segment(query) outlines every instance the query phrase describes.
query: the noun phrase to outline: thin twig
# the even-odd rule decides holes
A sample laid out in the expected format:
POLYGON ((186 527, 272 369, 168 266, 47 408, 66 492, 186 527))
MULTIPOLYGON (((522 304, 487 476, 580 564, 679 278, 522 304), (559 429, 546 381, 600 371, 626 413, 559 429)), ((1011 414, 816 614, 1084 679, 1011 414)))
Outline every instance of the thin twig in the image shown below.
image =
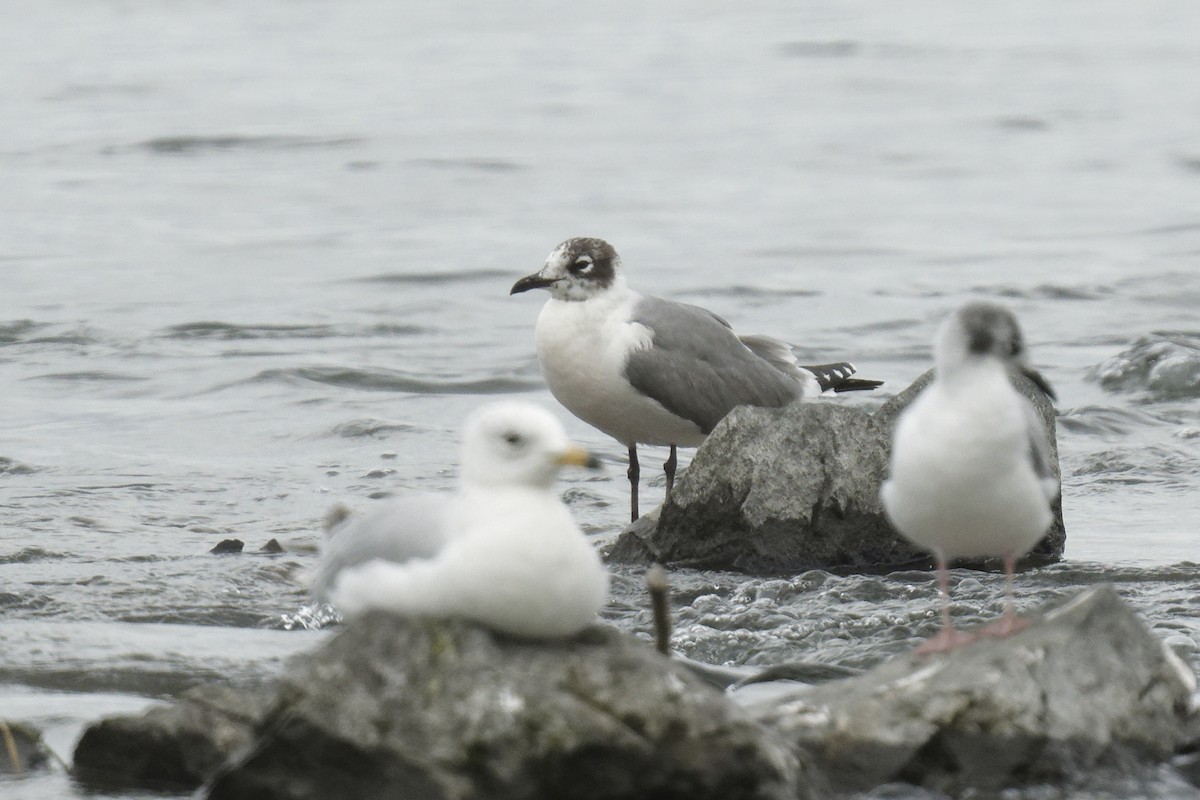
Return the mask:
POLYGON ((646 583, 650 593, 655 627, 655 635, 656 647, 661 654, 669 656, 672 624, 670 614, 669 591, 669 582, 667 573, 661 564, 655 563, 647 571, 645 575, 646 583))
POLYGON ((0 733, 3 737, 8 756, 12 766, 13 772, 20 774, 24 772, 22 762, 18 752, 15 739, 6 721, 0 719, 0 733))

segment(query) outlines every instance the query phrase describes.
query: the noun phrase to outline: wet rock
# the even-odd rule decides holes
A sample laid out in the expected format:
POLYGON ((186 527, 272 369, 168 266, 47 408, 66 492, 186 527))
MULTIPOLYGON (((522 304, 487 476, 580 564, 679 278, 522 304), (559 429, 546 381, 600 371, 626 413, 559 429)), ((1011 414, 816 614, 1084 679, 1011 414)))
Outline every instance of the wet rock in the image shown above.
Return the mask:
POLYGON ((715 689, 629 636, 599 626, 563 643, 526 642, 505 638, 464 622, 408 620, 377 611, 358 620, 290 670, 278 692, 276 710, 259 726, 250 755, 220 774, 209 787, 209 800, 353 797, 631 798, 636 797, 721 798, 805 797, 793 787, 800 768, 796 759, 715 689))
POLYGON ((280 554, 286 552, 284 548, 277 539, 273 538, 266 542, 263 546, 259 548, 259 553, 272 554, 280 554))
POLYGON ((863 675, 778 695, 749 710, 811 757, 843 789, 863 788, 898 780, 956 794, 968 787, 990 787, 1059 779, 1096 765, 1166 759, 1188 738, 1189 701, 1196 684, 1192 673, 1109 588, 1101 585, 1035 617, 1031 627, 1006 639, 986 639, 943 655, 898 657, 863 675))
POLYGON ((237 554, 241 553, 244 547, 244 541, 237 539, 225 539, 220 542, 209 551, 210 554, 220 555, 227 554, 237 554))
MULTIPOLYGON (((819 401, 798 403, 779 409, 740 407, 725 418, 698 450, 688 469, 678 478, 672 495, 660 508, 627 527, 608 552, 610 561, 629 563, 660 562, 671 566, 733 570, 756 574, 789 574, 813 568, 851 568, 911 565, 929 562, 929 554, 904 539, 887 521, 878 492, 887 475, 893 427, 900 413, 932 379, 932 370, 872 414, 858 407, 819 401)), ((1054 409, 1049 400, 1026 377, 1014 375, 1014 385, 1032 400, 1051 434, 1053 469, 1058 472, 1054 409)), ((1060 502, 1056 502, 1054 525, 1029 557, 1042 564, 1061 558, 1065 541, 1060 502)))
POLYGON ((37 729, 28 724, 0 719, 0 775, 26 773, 47 766, 50 760, 50 752, 37 729))
POLYGON ((176 704, 152 708, 143 714, 110 717, 88 726, 76 747, 74 761, 76 778, 87 785, 98 788, 196 789, 233 754, 250 744, 254 728, 267 713, 270 697, 262 691, 244 691, 218 686, 204 686, 188 691, 176 704))

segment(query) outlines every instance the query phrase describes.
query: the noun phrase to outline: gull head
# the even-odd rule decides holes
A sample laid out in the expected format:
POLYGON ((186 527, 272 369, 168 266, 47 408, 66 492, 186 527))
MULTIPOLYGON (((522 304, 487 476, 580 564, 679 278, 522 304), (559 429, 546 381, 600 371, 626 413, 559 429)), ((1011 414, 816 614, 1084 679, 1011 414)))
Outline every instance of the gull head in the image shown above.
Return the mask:
POLYGON ((569 440, 561 424, 551 413, 540 407, 529 403, 511 401, 489 404, 474 412, 466 422, 463 442, 462 473, 464 482, 472 485, 493 487, 514 486, 549 488, 563 466, 582 466, 595 469, 600 466, 600 460, 569 440))
POLYGON ((992 359, 1027 376, 1053 400, 1056 394, 1043 376, 1030 366, 1020 327, 1015 316, 1004 307, 988 302, 971 302, 960 307, 942 325, 935 343, 935 353, 938 369, 943 374, 952 374, 970 362, 992 359))
POLYGON ((576 237, 563 242, 551 252, 541 270, 521 279, 512 287, 510 294, 522 293, 534 289, 544 288, 556 299, 566 301, 583 301, 605 294, 619 279, 620 260, 613 246, 601 239, 586 237, 576 237))

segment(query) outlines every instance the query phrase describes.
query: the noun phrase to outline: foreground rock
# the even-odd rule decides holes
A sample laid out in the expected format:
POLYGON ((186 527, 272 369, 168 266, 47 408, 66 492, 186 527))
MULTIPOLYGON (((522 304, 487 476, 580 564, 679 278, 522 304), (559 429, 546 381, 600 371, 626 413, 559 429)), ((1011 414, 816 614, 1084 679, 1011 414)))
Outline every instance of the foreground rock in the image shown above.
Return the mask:
MULTIPOLYGON (((611 561, 627 563, 658 563, 696 568, 734 570, 756 574, 786 574, 815 568, 900 566, 928 562, 929 554, 915 547, 892 528, 883 511, 878 491, 887 475, 893 427, 900 413, 933 378, 931 371, 872 414, 856 407, 821 401, 799 403, 780 409, 740 407, 723 420, 698 450, 688 469, 678 479, 671 496, 658 511, 630 525, 607 554, 611 561)), ((1051 437, 1053 470, 1059 470, 1053 405, 1026 377, 1016 376, 1013 384, 1033 401, 1051 437)), ((1066 542, 1060 503, 1056 503, 1054 525, 1030 556, 1041 563, 1060 559, 1066 542)))
POLYGON ((214 800, 341 797, 502 798, 795 798, 799 763, 785 747, 705 681, 616 630, 595 627, 571 642, 538 643, 509 640, 467 623, 408 620, 378 612, 363 617, 297 663, 262 702, 241 703, 233 719, 207 721, 220 735, 207 735, 196 697, 141 717, 101 721, 86 732, 75 758, 84 780, 107 764, 106 783, 112 786, 115 768, 130 769, 131 785, 211 776, 208 796, 214 800), (240 754, 240 758, 212 776, 221 759, 240 754))
POLYGON ((861 675, 827 680, 846 671, 772 668, 776 683, 741 682, 731 696, 712 687, 730 678, 700 664, 706 678, 616 630, 596 627, 570 642, 515 642, 466 623, 407 620, 378 612, 364 617, 294 664, 278 684, 252 693, 207 687, 138 717, 115 717, 90 726, 76 752, 76 775, 90 785, 164 789, 207 785, 208 800, 339 798, 781 798, 800 800, 902 781, 950 792, 1059 780, 1099 766, 1138 761, 1160 762, 1195 741, 1197 726, 1188 713, 1195 682, 1190 672, 1109 588, 1100 586, 1034 618, 1030 628, 1005 640, 987 639, 944 655, 899 657, 861 675), (796 689, 795 678, 827 682, 796 689))
POLYGON ((941 656, 897 658, 859 677, 836 681, 770 699, 754 708, 758 718, 806 753, 842 788, 866 788, 897 779, 954 794, 968 787, 990 787, 1059 779, 1098 765, 1167 758, 1189 738, 1189 702, 1196 685, 1192 673, 1107 586, 1087 591, 1034 619, 1032 627, 1006 639, 987 639, 941 656))
POLYGON ((74 761, 76 777, 87 785, 100 788, 192 789, 199 786, 226 762, 230 755, 243 749, 251 743, 254 731, 270 709, 271 698, 262 691, 242 691, 220 686, 204 686, 188 691, 175 705, 156 707, 140 715, 110 717, 88 726, 76 747, 74 761))

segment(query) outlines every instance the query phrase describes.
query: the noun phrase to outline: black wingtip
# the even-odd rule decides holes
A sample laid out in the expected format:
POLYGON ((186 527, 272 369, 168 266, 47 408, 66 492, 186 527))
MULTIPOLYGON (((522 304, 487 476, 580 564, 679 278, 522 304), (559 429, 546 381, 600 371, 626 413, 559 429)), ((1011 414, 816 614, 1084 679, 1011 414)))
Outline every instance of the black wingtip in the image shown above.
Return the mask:
POLYGON ((866 391, 873 390, 884 384, 884 381, 867 379, 850 378, 842 382, 831 387, 836 393, 842 393, 856 391, 866 391))
POLYGON ((847 361, 834 363, 810 366, 806 365, 800 367, 815 376, 822 391, 833 391, 839 393, 854 391, 868 391, 883 385, 883 381, 851 377, 857 372, 855 366, 847 361))

